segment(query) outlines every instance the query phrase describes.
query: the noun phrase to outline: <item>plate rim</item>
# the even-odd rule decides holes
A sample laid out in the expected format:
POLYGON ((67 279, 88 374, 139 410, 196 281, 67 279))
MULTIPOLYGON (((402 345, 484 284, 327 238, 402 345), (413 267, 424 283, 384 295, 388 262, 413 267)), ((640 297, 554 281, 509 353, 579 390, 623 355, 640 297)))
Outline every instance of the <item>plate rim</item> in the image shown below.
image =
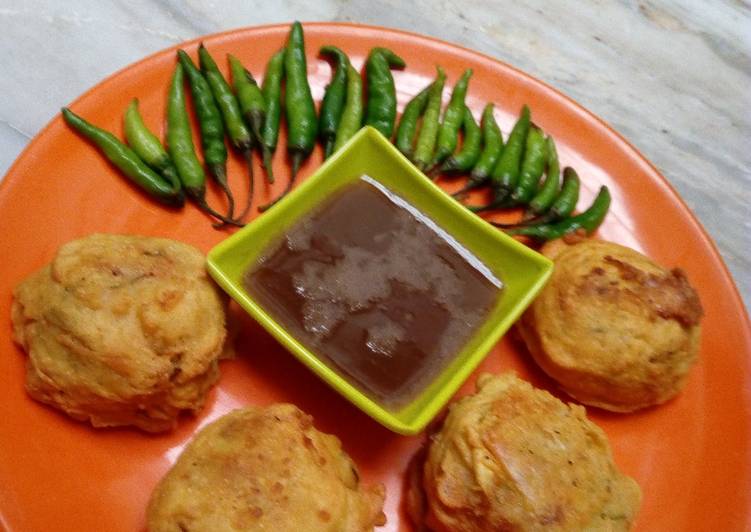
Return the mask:
MULTIPOLYGON (((421 34, 399 29, 349 22, 304 22, 303 26, 336 29, 347 28, 356 29, 360 28, 402 36, 424 42, 445 45, 462 52, 496 64, 512 72, 521 79, 541 86, 549 96, 554 97, 586 117, 607 133, 612 140, 620 143, 621 149, 640 162, 662 188, 668 195, 668 199, 677 207, 682 209, 681 214, 702 243, 707 246, 709 258, 714 259, 722 278, 717 281, 726 283, 732 289, 722 293, 738 312, 739 324, 738 337, 747 345, 751 345, 751 324, 748 310, 744 304, 737 286, 715 242, 674 187, 656 167, 635 146, 603 119, 558 89, 510 64, 489 55, 452 42, 421 34)), ((288 22, 263 25, 242 27, 205 35, 158 50, 111 73, 72 100, 68 105, 75 105, 88 98, 109 83, 114 83, 130 70, 179 48, 194 46, 202 40, 218 39, 240 35, 247 32, 275 30, 287 30, 288 22)), ((24 165, 38 145, 45 139, 60 117, 59 113, 53 116, 28 142, 10 166, 0 184, 0 198, 7 194, 18 178, 7 179, 9 175, 18 174, 18 167, 24 165)), ((751 397, 751 381, 744 393, 751 397)), ((4 523, 3 516, 0 512, 0 524, 4 523)))

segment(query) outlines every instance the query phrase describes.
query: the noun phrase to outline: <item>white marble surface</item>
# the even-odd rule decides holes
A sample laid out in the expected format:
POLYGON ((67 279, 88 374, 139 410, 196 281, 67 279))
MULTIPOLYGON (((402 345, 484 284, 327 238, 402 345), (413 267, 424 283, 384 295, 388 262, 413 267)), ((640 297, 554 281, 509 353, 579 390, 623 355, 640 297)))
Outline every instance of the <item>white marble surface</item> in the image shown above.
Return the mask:
POLYGON ((240 0, 210 1, 144 0, 103 2, 96 0, 0 0, 2 71, 0 81, 0 176, 34 136, 63 105, 109 74, 154 51, 200 35, 243 26, 290 21, 352 21, 405 29, 458 43, 504 60, 560 89, 615 127, 654 163, 679 192, 715 240, 747 304, 751 301, 751 74, 751 5, 746 1, 650 1, 516 2, 495 0, 433 1, 320 0, 279 2, 240 0))

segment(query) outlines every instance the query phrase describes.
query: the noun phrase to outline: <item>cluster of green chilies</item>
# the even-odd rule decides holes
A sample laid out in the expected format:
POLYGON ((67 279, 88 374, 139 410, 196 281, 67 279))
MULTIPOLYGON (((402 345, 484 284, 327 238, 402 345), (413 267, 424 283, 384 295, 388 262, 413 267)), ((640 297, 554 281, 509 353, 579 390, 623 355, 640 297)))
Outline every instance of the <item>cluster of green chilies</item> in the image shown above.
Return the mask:
POLYGON ((401 118, 394 141, 398 149, 429 175, 470 173, 466 185, 453 196, 460 200, 469 190, 489 185, 493 199, 486 205, 466 206, 475 213, 504 208, 526 208, 521 222, 514 224, 492 223, 513 235, 523 235, 539 240, 551 240, 582 229, 589 235, 599 226, 609 209, 610 193, 604 185, 590 207, 575 217, 573 212, 579 197, 579 177, 572 168, 565 168, 562 185, 557 151, 553 139, 532 123, 530 109, 525 105, 505 144, 500 129, 494 117, 492 103, 485 105, 479 127, 465 103, 471 70, 466 70, 452 90, 450 100, 440 121, 441 98, 446 78, 439 66, 436 78, 407 104, 401 118), (456 151, 460 129, 463 137, 462 148, 456 151), (423 119, 418 133, 418 120, 423 119))
POLYGON ((195 65, 188 54, 180 50, 169 94, 167 116, 167 151, 144 124, 135 99, 125 112, 125 145, 113 135, 90 124, 67 109, 62 109, 66 122, 95 143, 123 173, 157 199, 169 205, 182 206, 185 194, 219 222, 214 226, 241 225, 251 205, 254 187, 252 149, 259 148, 269 184, 274 182, 272 160, 278 141, 281 119, 284 113, 288 132, 287 148, 292 168, 291 177, 281 196, 258 208, 263 211, 272 206, 292 188, 301 164, 307 159, 320 139, 326 158, 346 143, 361 127, 368 124, 393 141, 397 148, 428 176, 468 174, 467 184, 453 196, 459 199, 472 189, 489 185, 493 195, 489 204, 467 207, 475 213, 510 207, 526 208, 522 221, 512 225, 491 222, 512 234, 546 241, 580 229, 589 234, 600 225, 609 207, 610 194, 603 186, 591 206, 579 215, 573 214, 579 195, 579 177, 572 168, 564 168, 562 181, 555 141, 532 122, 529 108, 525 105, 506 142, 494 117, 493 103, 485 105, 479 125, 465 102, 472 71, 467 69, 453 87, 447 107, 441 112, 446 73, 438 66, 436 78, 408 102, 397 125, 397 102, 392 70, 406 67, 404 60, 387 48, 377 47, 370 50, 364 66, 365 82, 342 50, 334 46, 323 46, 318 53, 332 62, 333 75, 317 114, 307 77, 306 52, 302 25, 297 21, 291 26, 286 45, 269 59, 261 88, 236 56, 228 55, 232 84, 228 83, 204 45, 198 46, 199 66, 195 65), (185 101, 183 77, 187 77, 198 122, 205 167, 226 195, 228 206, 226 215, 217 212, 206 204, 204 168, 196 157, 185 101), (247 161, 250 175, 247 204, 238 216, 235 212, 235 202, 227 182, 225 135, 247 161))

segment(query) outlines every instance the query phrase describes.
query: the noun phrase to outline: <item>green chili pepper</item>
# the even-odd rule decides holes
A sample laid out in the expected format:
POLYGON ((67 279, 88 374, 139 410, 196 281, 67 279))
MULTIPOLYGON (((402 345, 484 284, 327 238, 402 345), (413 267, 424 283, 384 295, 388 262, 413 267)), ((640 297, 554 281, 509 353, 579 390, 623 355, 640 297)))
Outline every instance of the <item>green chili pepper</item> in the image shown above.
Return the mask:
POLYGON ((596 198, 588 209, 580 214, 562 220, 554 223, 546 223, 507 229, 507 233, 511 235, 529 236, 537 240, 550 240, 559 238, 567 234, 583 229, 587 235, 591 235, 603 221, 609 209, 611 197, 607 186, 602 186, 596 198))
MULTIPOLYGON (((238 59, 230 54, 228 54, 234 89, 242 119, 249 125, 250 148, 257 139, 265 158, 267 147, 260 142, 260 136, 266 112, 264 98, 255 80, 238 59)), ((254 181, 254 175, 251 148, 243 152, 249 168, 249 186, 248 201, 239 219, 243 218, 252 204, 254 181)))
POLYGON ((228 54, 228 59, 232 75, 233 86, 242 115, 251 129, 252 134, 260 143, 261 133, 266 113, 266 104, 262 93, 256 81, 250 73, 235 56, 228 54))
POLYGON ((497 163, 490 177, 494 195, 493 199, 487 205, 473 206, 467 206, 470 211, 477 213, 505 206, 510 206, 509 196, 516 187, 519 179, 523 154, 531 122, 530 109, 524 104, 520 117, 513 128, 502 151, 497 163))
POLYGON ((413 161, 419 169, 425 171, 432 160, 438 134, 440 113, 442 99, 442 95, 446 77, 442 68, 438 65, 437 70, 437 76, 430 89, 427 103, 414 154, 413 161))
POLYGON ((544 182, 535 196, 529 203, 528 211, 529 217, 539 215, 545 212, 550 208, 554 201, 558 192, 560 183, 560 170, 557 150, 553 138, 549 136, 545 139, 547 156, 546 165, 546 177, 544 182))
POLYGON ((178 59, 188 77, 195 111, 198 118, 202 148, 205 162, 209 172, 220 186, 228 199, 228 209, 227 218, 232 218, 234 207, 234 201, 231 191, 228 186, 226 173, 227 151, 224 141, 224 128, 221 114, 214 99, 210 85, 185 51, 178 49, 178 59))
MULTIPOLYGON (((189 80, 195 109, 199 122, 201 137, 206 163, 210 171, 214 172, 214 167, 222 167, 226 164, 227 152, 224 142, 224 129, 220 112, 214 99, 210 86, 202 74, 185 51, 179 49, 178 54, 179 60, 189 80)), ((222 168, 218 168, 216 172, 221 172, 222 168)))
POLYGON ((263 164, 266 171, 269 184, 274 182, 272 158, 277 146, 281 117, 281 88, 284 75, 284 66, 285 50, 283 49, 272 56, 267 65, 262 87, 262 91, 266 107, 266 113, 260 138, 263 149, 263 164))
POLYGON ((317 119, 315 107, 307 77, 307 66, 305 52, 304 36, 302 26, 298 21, 292 25, 285 53, 285 68, 286 84, 285 95, 286 113, 288 124, 288 151, 292 159, 292 174, 290 187, 303 160, 308 157, 315 145, 317 129, 317 119))
POLYGON ((539 181, 544 171, 547 158, 545 136, 540 128, 532 126, 528 132, 525 149, 519 176, 516 186, 511 195, 511 201, 516 204, 525 205, 531 200, 537 190, 539 181))
POLYGON ((335 62, 335 67, 331 82, 326 87, 319 115, 318 134, 324 146, 324 158, 328 158, 333 153, 337 130, 345 104, 347 88, 347 70, 350 63, 346 54, 340 49, 335 46, 324 46, 319 51, 319 55, 331 57, 335 62))
POLYGON ((146 126, 138 110, 138 100, 134 98, 126 110, 124 118, 124 131, 127 142, 139 158, 170 183, 174 192, 178 195, 177 200, 181 206, 184 202, 184 196, 177 171, 171 159, 159 140, 146 126))
POLYGON ((455 197, 461 197, 467 192, 482 185, 489 179, 492 172, 503 149, 503 140, 502 133, 495 119, 493 111, 494 107, 492 103, 488 103, 484 108, 481 121, 482 126, 483 144, 483 148, 478 160, 472 169, 467 184, 460 190, 452 195, 455 197))
POLYGON ((507 142, 491 175, 494 185, 510 193, 515 187, 518 180, 526 140, 530 126, 531 120, 530 112, 528 107, 524 105, 520 116, 513 128, 508 138, 507 142))
POLYGON ((440 169, 445 172, 465 172, 471 169, 479 158, 481 151, 482 133, 480 127, 475 121, 471 111, 465 105, 465 111, 462 126, 464 134, 463 144, 459 152, 446 159, 440 169))
POLYGON ((560 219, 569 216, 573 211, 578 201, 580 186, 580 179, 574 168, 568 167, 564 169, 564 180, 560 192, 554 201, 550 211, 556 218, 560 219))
POLYGON ((574 210, 578 201, 580 186, 580 179, 576 172, 573 168, 568 167, 564 169, 562 185, 556 196, 549 210, 543 215, 532 218, 528 218, 513 224, 495 224, 500 227, 514 227, 530 225, 536 225, 554 222, 569 217, 574 210))
POLYGON ((376 47, 370 51, 365 67, 367 86, 367 101, 365 115, 365 124, 374 127, 387 138, 391 138, 395 124, 397 103, 396 98, 396 92, 393 77, 391 73, 391 68, 404 68, 407 63, 388 48, 376 47))
POLYGON ((186 105, 183 83, 184 77, 183 65, 177 63, 169 90, 167 112, 167 149, 177 169, 183 187, 187 195, 206 213, 226 223, 241 226, 243 224, 219 213, 214 210, 206 203, 205 194, 205 174, 202 166, 196 155, 192 137, 190 121, 186 105))
POLYGON ((471 172, 471 178, 479 183, 489 179, 492 172, 502 151, 504 146, 502 133, 495 119, 493 103, 488 103, 484 109, 482 118, 483 138, 484 147, 479 160, 471 172))
POLYGON ((224 120, 224 124, 230 139, 234 146, 242 152, 250 151, 253 141, 250 131, 243 120, 241 111, 238 102, 229 85, 220 71, 216 63, 202 43, 198 49, 200 67, 210 87, 215 100, 224 120))
POLYGON ((465 99, 472 70, 467 69, 453 88, 452 94, 443 116, 443 120, 440 126, 437 141, 436 151, 432 163, 434 166, 439 164, 452 154, 454 153, 458 140, 458 131, 462 125, 465 112, 465 99))
POLYGON ((430 84, 410 100, 405 107, 400 120, 396 135, 395 143, 397 147, 407 158, 411 158, 413 153, 413 145, 417 128, 417 122, 424 111, 427 103, 432 84, 430 84))
POLYGON ((308 80, 303 29, 301 24, 295 20, 291 27, 284 55, 284 71, 286 80, 285 93, 285 113, 287 124, 287 151, 292 163, 292 169, 290 179, 283 192, 276 198, 258 210, 265 211, 281 199, 291 190, 302 162, 308 157, 314 148, 317 135, 317 115, 308 80))
POLYGON ((249 210, 252 203, 254 192, 254 176, 252 158, 253 137, 250 130, 244 121, 239 104, 228 83, 219 69, 216 63, 202 42, 198 50, 200 67, 210 87, 222 116, 226 130, 233 145, 243 156, 247 162, 249 177, 248 194, 245 207, 237 219, 242 220, 249 210))
POLYGON ((344 109, 337 130, 334 151, 340 149, 361 127, 363 114, 362 91, 362 80, 358 71, 350 65, 347 71, 347 91, 344 109))
POLYGON ((66 123, 95 144, 105 157, 134 183, 156 199, 164 204, 172 206, 180 206, 182 202, 182 194, 162 178, 137 156, 135 152, 110 133, 93 125, 71 111, 67 108, 62 108, 62 114, 66 123))

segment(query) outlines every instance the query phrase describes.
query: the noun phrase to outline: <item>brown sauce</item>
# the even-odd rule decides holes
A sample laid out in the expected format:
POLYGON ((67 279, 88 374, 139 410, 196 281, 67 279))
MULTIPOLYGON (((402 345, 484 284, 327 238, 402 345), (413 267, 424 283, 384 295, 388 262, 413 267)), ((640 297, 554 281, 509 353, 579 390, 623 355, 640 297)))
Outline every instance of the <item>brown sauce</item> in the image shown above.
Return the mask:
POLYGON ((415 209, 376 182, 364 177, 337 194, 299 221, 278 241, 272 244, 246 273, 245 288, 280 324, 323 361, 373 399, 390 408, 399 407, 414 399, 462 348, 485 319, 499 296, 502 284, 477 259, 415 209))

